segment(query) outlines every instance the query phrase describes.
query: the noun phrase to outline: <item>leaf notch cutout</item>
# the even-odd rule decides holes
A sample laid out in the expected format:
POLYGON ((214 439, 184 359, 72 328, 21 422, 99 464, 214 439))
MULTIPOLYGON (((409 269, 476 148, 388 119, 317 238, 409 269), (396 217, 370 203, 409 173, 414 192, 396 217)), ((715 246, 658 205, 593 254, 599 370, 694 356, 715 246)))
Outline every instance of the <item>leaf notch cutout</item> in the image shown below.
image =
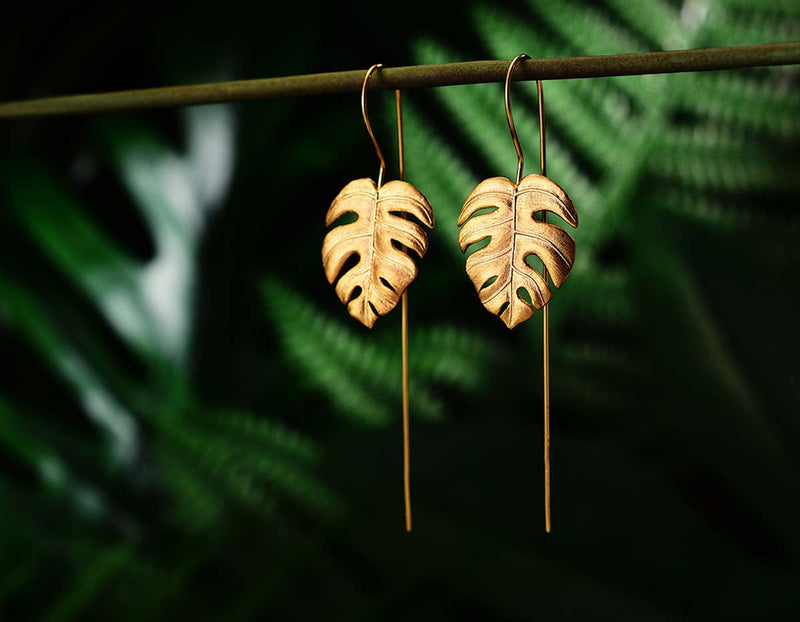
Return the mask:
POLYGON ((417 265, 408 250, 414 251, 421 259, 428 248, 428 239, 425 229, 407 216, 412 216, 429 228, 434 227, 434 214, 426 197, 408 182, 397 180, 391 181, 378 188, 372 179, 365 178, 352 181, 344 187, 331 204, 326 217, 326 226, 330 226, 345 214, 354 213, 357 217, 356 221, 335 227, 328 232, 323 242, 322 253, 323 266, 329 283, 336 283, 336 293, 351 315, 370 329, 376 320, 393 309, 408 286, 417 275, 417 265), (358 262, 342 272, 344 267, 353 256, 358 256, 358 262))
POLYGON ((562 188, 547 177, 533 174, 527 176, 517 185, 503 177, 490 178, 479 183, 466 199, 458 219, 460 248, 464 253, 469 246, 489 237, 489 243, 468 257, 466 263, 466 272, 473 283, 485 308, 500 318, 510 329, 533 316, 533 307, 540 309, 553 297, 548 284, 542 276, 526 262, 527 257, 533 255, 540 258, 557 288, 566 279, 574 263, 575 243, 572 237, 559 226, 534 219, 537 212, 550 212, 558 216, 574 228, 578 226, 578 215, 572 201, 562 188), (533 305, 519 295, 518 289, 526 290, 533 305))

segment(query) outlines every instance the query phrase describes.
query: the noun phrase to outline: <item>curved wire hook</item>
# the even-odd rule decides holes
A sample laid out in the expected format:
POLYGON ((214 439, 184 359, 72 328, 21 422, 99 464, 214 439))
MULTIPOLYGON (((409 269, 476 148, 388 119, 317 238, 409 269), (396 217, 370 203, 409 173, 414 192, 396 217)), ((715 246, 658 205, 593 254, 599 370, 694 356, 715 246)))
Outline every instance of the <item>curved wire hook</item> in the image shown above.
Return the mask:
MULTIPOLYGON (((522 177, 524 158, 523 152, 519 141, 513 120, 510 97, 510 81, 514 67, 520 60, 531 58, 526 54, 520 54, 513 59, 509 66, 505 80, 504 91, 505 108, 508 125, 514 144, 518 158, 518 162, 516 179, 516 183, 519 184, 522 177)), ((545 125, 543 95, 542 80, 536 80, 537 86, 539 114, 540 136, 540 155, 542 175, 546 177, 545 152, 545 125)))
POLYGON ((366 92, 369 79, 374 71, 383 67, 382 63, 377 63, 370 67, 367 71, 364 78, 361 94, 361 104, 362 116, 368 133, 373 143, 380 162, 380 167, 376 187, 381 188, 386 165, 385 160, 371 126, 368 115, 367 108, 366 92))

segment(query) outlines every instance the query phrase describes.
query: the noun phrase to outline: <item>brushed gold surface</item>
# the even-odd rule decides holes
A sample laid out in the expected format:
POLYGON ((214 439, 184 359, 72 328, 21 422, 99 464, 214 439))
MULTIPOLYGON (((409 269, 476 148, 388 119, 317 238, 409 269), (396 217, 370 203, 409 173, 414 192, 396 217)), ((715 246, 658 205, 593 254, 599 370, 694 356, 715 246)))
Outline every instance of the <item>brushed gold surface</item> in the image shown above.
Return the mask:
POLYGON ((546 279, 526 263, 526 257, 533 255, 541 259, 554 284, 559 287, 567 277, 574 263, 575 242, 568 233, 556 225, 535 220, 536 212, 552 212, 573 227, 578 227, 578 215, 570 198, 559 185, 544 176, 532 174, 527 176, 517 185, 507 178, 497 177, 484 180, 468 196, 458 219, 460 248, 464 253, 469 246, 489 237, 488 244, 467 257, 466 270, 485 308, 500 318, 510 329, 533 316, 534 308, 541 309, 550 299, 552 295, 546 279), (533 307, 519 295, 518 289, 526 289, 533 303, 533 307), (486 208, 493 211, 477 214, 486 208))
POLYGON ((398 180, 391 181, 378 188, 373 180, 364 178, 350 182, 334 199, 325 218, 327 227, 346 214, 353 213, 358 217, 354 222, 334 227, 327 234, 323 242, 322 257, 326 277, 331 284, 336 283, 336 293, 353 317, 371 329, 377 319, 393 309, 408 286, 417 275, 417 265, 407 249, 413 250, 421 259, 428 247, 428 239, 424 227, 404 216, 411 215, 429 228, 434 227, 434 215, 429 203, 422 193, 409 183, 398 180), (342 273, 342 269, 352 256, 358 256, 357 263, 342 273))

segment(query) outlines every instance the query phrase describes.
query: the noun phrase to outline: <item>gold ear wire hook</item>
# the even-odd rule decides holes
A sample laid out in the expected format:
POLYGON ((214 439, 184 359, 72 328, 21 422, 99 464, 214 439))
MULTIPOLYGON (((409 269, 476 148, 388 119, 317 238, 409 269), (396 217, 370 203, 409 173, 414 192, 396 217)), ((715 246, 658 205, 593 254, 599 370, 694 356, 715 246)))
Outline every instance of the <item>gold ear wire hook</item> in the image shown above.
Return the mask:
POLYGON ((383 67, 382 63, 377 63, 370 67, 367 71, 364 78, 361 94, 361 105, 362 115, 366 128, 375 148, 378 157, 380 162, 380 167, 376 187, 381 188, 386 165, 385 160, 371 126, 367 110, 367 106, 366 93, 369 80, 374 71, 383 67))
MULTIPOLYGON (((520 54, 511 61, 506 77, 504 93, 505 97, 505 106, 507 121, 512 137, 518 157, 518 165, 516 183, 519 184, 521 180, 524 160, 524 156, 522 150, 515 127, 513 119, 510 98, 510 80, 514 67, 519 60, 531 58, 526 54, 520 54)), ((541 80, 536 80, 537 86, 538 104, 539 114, 541 175, 546 177, 545 136, 545 120, 543 96, 543 88, 541 80)))
MULTIPOLYGON (((513 119, 510 98, 510 81, 514 67, 521 60, 531 58, 526 54, 520 54, 512 60, 507 71, 505 82, 504 91, 505 108, 508 126, 514 143, 518 158, 518 162, 516 180, 517 185, 521 182, 524 160, 524 155, 518 138, 513 119)), ((536 84, 540 84, 539 80, 536 84)))

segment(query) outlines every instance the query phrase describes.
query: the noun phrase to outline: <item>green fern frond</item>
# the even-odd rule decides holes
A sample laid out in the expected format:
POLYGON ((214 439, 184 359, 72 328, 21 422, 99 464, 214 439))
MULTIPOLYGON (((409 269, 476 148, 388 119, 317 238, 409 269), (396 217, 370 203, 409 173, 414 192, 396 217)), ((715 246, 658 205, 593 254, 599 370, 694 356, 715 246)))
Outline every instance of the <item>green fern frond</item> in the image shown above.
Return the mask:
POLYGON ((717 150, 699 149, 684 149, 678 152, 654 153, 652 164, 667 181, 678 183, 689 192, 704 191, 749 192, 770 191, 787 193, 796 192, 800 187, 800 179, 793 175, 797 165, 791 162, 785 163, 770 162, 763 153, 733 154, 726 154, 717 150))
POLYGON ((640 0, 636 2, 631 2, 624 0, 606 0, 606 4, 640 36, 648 39, 661 49, 678 49, 686 47, 688 43, 686 24, 681 24, 681 14, 665 0, 640 0))
POLYGON ((323 390, 328 394, 338 412, 364 423, 377 424, 390 420, 390 412, 386 404, 374 395, 371 389, 390 383, 389 374, 390 362, 377 349, 375 342, 360 339, 337 322, 321 315, 316 308, 278 281, 271 278, 262 289, 265 302, 287 355, 297 368, 303 371, 305 381, 315 388, 323 390))
POLYGON ((711 6, 707 27, 705 29, 708 46, 749 45, 767 42, 773 43, 794 41, 800 37, 800 16, 765 12, 763 7, 752 6, 748 7, 722 2, 711 6))
POLYGON ((648 47, 644 41, 629 30, 620 27, 592 5, 571 0, 564 0, 558 4, 533 1, 529 3, 531 10, 546 22, 549 27, 584 55, 597 55, 647 51, 648 47))
POLYGON ((306 463, 313 463, 319 460, 319 452, 314 444, 301 435, 274 421, 238 410, 204 410, 200 412, 192 411, 192 419, 196 419, 196 424, 211 434, 217 434, 233 443, 256 446, 262 450, 268 448, 291 456, 306 463))
POLYGON ((458 329, 450 325, 433 325, 415 329, 411 334, 409 347, 413 352, 414 357, 412 369, 415 375, 424 378, 431 378, 457 386, 468 386, 480 380, 482 368, 473 361, 490 360, 498 354, 498 349, 482 339, 476 338, 474 334, 458 329))
MULTIPOLYGON (((162 449, 169 454, 178 446, 187 453, 189 462, 195 464, 199 472, 207 472, 223 485, 223 490, 233 491, 238 499, 246 504, 259 509, 271 509, 276 500, 270 497, 270 491, 278 492, 312 509, 324 512, 334 511, 338 503, 330 492, 311 477, 305 474, 291 450, 299 447, 308 451, 294 434, 290 436, 286 432, 276 435, 274 430, 267 434, 269 444, 263 444, 254 438, 245 439, 238 435, 220 434, 219 428, 206 430, 193 423, 194 417, 190 411, 185 417, 165 424, 162 428, 166 435, 162 442, 170 441, 170 445, 162 444, 162 449), (276 443, 284 450, 289 450, 288 456, 274 447, 276 443), (282 437, 291 439, 288 444, 281 443, 282 437)), ((238 418, 238 414, 233 412, 221 415, 232 420, 238 418)), ((262 439, 266 427, 261 425, 262 439)))
POLYGON ((625 326, 634 321, 636 315, 631 289, 630 275, 626 267, 612 269, 594 265, 585 271, 570 276, 570 289, 564 288, 559 297, 559 304, 567 307, 573 320, 588 320, 605 324, 609 326, 625 326))
MULTIPOLYGON (((325 393, 340 413, 365 423, 382 424, 399 414, 402 385, 399 341, 381 344, 374 338, 357 336, 354 331, 321 314, 319 310, 277 279, 272 278, 264 283, 263 291, 267 308, 282 340, 288 356, 312 386, 325 393), (387 404, 387 396, 397 405, 393 410, 387 404)), ((448 384, 458 387, 467 387, 492 361, 493 348, 482 337, 448 327, 431 327, 411 331, 409 368, 411 376, 410 406, 413 415, 431 419, 439 418, 443 413, 443 404, 434 396, 436 384, 448 384)))
POLYGON ((680 84, 681 94, 681 106, 718 126, 723 126, 739 133, 763 132, 789 139, 800 135, 800 96, 789 87, 798 78, 798 71, 793 67, 782 71, 777 67, 771 80, 765 82, 731 72, 712 72, 675 76, 676 83, 680 84))
POLYGON ((180 478, 181 474, 185 485, 187 476, 195 478, 198 483, 188 488, 190 494, 200 485, 218 490, 228 498, 245 507, 264 516, 273 516, 277 502, 277 496, 273 495, 267 484, 244 469, 235 467, 231 469, 227 461, 212 448, 195 439, 186 439, 175 435, 168 443, 158 447, 166 455, 180 456, 183 463, 183 473, 173 465, 168 472, 173 476, 177 473, 180 477, 169 482, 173 484, 181 482, 180 478))
POLYGON ((225 507, 224 492, 219 486, 212 486, 206 478, 199 476, 196 465, 169 451, 161 452, 159 463, 161 475, 166 485, 174 494, 174 498, 166 512, 166 518, 169 523, 180 525, 192 532, 198 532, 206 529, 220 518, 225 507))
MULTIPOLYGON (((559 130, 557 135, 563 135, 564 139, 596 166, 601 174, 607 174, 615 168, 617 159, 625 155, 624 144, 630 138, 625 134, 633 128, 633 123, 599 123, 597 112, 592 102, 585 102, 571 86, 568 82, 554 81, 543 85, 546 104, 547 122, 552 130, 554 122, 559 130)), ((521 89, 527 92, 531 102, 537 102, 534 85, 530 82, 521 89)))
MULTIPOLYGON (((464 85, 453 88, 436 90, 432 93, 446 108, 450 118, 461 128, 473 144, 485 156, 489 166, 498 171, 515 171, 516 158, 513 148, 509 148, 510 140, 502 130, 505 122, 502 105, 491 105, 493 98, 487 91, 495 90, 484 85, 464 85), (488 128, 499 128, 500 131, 487 132, 488 128)), ((451 62, 458 60, 454 53, 432 39, 421 39, 415 47, 415 62, 422 64, 435 64, 451 62)))
POLYGON ((654 152, 669 154, 674 151, 697 149, 718 149, 727 153, 734 153, 744 150, 751 141, 745 133, 735 132, 728 127, 710 123, 705 123, 696 125, 676 126, 663 134, 653 139, 652 148, 654 152))
MULTIPOLYGON (((536 27, 539 21, 534 12, 528 20, 517 18, 494 6, 479 4, 471 11, 472 22, 490 56, 496 58, 512 58, 522 51, 539 58, 574 56, 575 50, 565 43, 556 43, 547 36, 547 31, 536 27), (503 32, 503 37, 496 36, 497 32, 503 32)), ((648 90, 651 83, 644 75, 643 88, 625 91, 614 80, 602 79, 569 80, 568 84, 572 90, 594 110, 599 124, 610 124, 616 127, 623 127, 637 108, 644 108, 648 103, 648 90)), ((547 82, 545 99, 548 111, 561 110, 562 106, 549 106, 549 89, 554 82, 547 82)), ((527 87, 534 102, 533 85, 527 87)))
MULTIPOLYGON (((568 43, 571 53, 566 55, 597 55, 642 52, 650 50, 648 44, 634 33, 611 22, 607 17, 590 5, 581 4, 569 0, 555 4, 531 2, 531 11, 536 18, 544 21, 550 29, 568 43)), ((647 89, 654 81, 654 76, 642 76, 641 84, 624 77, 607 78, 609 82, 624 92, 635 100, 642 97, 642 89, 647 89)))
MULTIPOLYGON (((703 196, 696 196, 689 192, 673 188, 663 189, 661 193, 650 201, 650 208, 662 210, 682 217, 695 223, 713 227, 735 230, 751 224, 760 216, 751 209, 734 209, 729 201, 724 201, 703 196)), ((774 221, 774 216, 764 214, 764 217, 774 221)))

